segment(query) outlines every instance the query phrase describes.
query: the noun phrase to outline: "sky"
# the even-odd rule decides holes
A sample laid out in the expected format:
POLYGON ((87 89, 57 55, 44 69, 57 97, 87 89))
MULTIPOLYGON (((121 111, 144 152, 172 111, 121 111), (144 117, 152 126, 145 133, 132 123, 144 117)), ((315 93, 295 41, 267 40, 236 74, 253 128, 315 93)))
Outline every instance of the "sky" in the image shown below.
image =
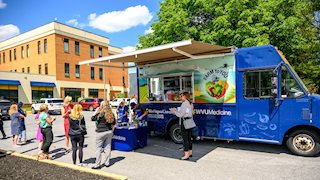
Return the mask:
POLYGON ((157 18, 157 13, 159 10, 161 0, 0 0, 0 42, 11 37, 18 35, 46 24, 55 20, 62 23, 72 26, 100 35, 108 37, 110 40, 110 45, 123 48, 125 52, 132 51, 137 44, 139 35, 142 35, 153 32, 150 26, 157 18))

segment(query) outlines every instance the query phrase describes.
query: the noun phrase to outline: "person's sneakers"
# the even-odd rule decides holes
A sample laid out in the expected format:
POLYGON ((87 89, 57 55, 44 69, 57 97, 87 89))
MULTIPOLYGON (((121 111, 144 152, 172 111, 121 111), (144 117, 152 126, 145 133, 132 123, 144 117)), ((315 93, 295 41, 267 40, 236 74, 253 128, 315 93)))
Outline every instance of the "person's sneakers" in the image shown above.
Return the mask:
POLYGON ((83 163, 79 163, 78 166, 83 167, 85 167, 87 165, 83 163))
POLYGON ((180 152, 181 151, 185 150, 184 149, 183 145, 182 147, 179 147, 180 152))
POLYGON ((91 168, 93 169, 101 169, 101 166, 96 166, 96 165, 91 168))
POLYGON ((104 164, 105 167, 110 167, 112 165, 108 164, 104 164))

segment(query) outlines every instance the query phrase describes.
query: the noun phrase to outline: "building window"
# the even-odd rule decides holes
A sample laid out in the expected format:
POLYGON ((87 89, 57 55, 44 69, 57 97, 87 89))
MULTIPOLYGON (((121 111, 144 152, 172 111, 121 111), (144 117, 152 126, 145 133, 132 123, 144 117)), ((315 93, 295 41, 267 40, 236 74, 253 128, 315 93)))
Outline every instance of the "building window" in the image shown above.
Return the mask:
POLYGON ((27 73, 30 73, 30 67, 27 67, 27 73))
POLYGON ((92 45, 90 45, 90 57, 93 58, 94 58, 94 46, 92 45))
POLYGON ((102 47, 99 47, 99 57, 102 57, 102 47))
POLYGON ((15 61, 17 57, 16 56, 16 49, 14 49, 14 59, 15 61))
POLYGON ((76 71, 75 69, 76 75, 75 73, 76 77, 76 78, 80 78, 80 65, 75 65, 75 67, 76 71))
POLYGON ((64 39, 64 51, 65 53, 69 53, 69 40, 68 39, 64 39))
POLYGON ((11 63, 12 59, 12 53, 10 49, 9 54, 9 60, 11 63))
POLYGON ((65 63, 65 77, 69 77, 70 75, 69 63, 65 63))
POLYGON ((41 65, 38 65, 38 73, 41 74, 41 65))
POLYGON ((17 72, 17 69, 15 69, 14 72, 17 72))
POLYGON ((94 79, 94 67, 91 67, 91 71, 90 76, 91 74, 91 79, 94 79))
MULTIPOLYGON (((4 99, 10 100, 11 102, 15 102, 15 103, 19 102, 18 99, 18 89, 15 90, 10 88, 9 86, 3 86, 0 90, 0 97, 4 99)), ((1 105, 10 106, 11 103, 5 103, 1 102, 1 105)))
POLYGON ((21 58, 24 58, 24 47, 22 45, 21 50, 21 58))
POLYGON ((46 62, 45 67, 45 74, 48 75, 48 64, 46 62))
POLYGON ((64 88, 64 92, 65 96, 71 96, 73 101, 76 102, 78 102, 78 100, 81 96, 81 88, 64 88))
POLYGON ((25 71, 24 67, 23 69, 22 67, 22 73, 26 72, 25 71))
POLYGON ((5 52, 3 52, 3 63, 5 63, 5 52))
MULTIPOLYGON (((53 88, 51 87, 32 87, 32 100, 40 100, 42 98, 52 98, 53 96, 53 88)), ((58 101, 63 101, 61 100, 55 100, 58 101)))
POLYGON ((26 46, 27 50, 27 57, 29 57, 30 56, 29 45, 26 46))
POLYGON ((38 41, 38 54, 42 53, 41 52, 41 43, 42 42, 38 41))
POLYGON ((89 97, 94 98, 98 98, 98 89, 89 89, 89 97))
POLYGON ((99 79, 102 80, 103 78, 103 69, 101 68, 99 68, 99 79))
POLYGON ((75 54, 78 55, 80 54, 80 47, 79 42, 75 41, 75 54))
POLYGON ((44 39, 44 53, 47 53, 47 39, 44 39))

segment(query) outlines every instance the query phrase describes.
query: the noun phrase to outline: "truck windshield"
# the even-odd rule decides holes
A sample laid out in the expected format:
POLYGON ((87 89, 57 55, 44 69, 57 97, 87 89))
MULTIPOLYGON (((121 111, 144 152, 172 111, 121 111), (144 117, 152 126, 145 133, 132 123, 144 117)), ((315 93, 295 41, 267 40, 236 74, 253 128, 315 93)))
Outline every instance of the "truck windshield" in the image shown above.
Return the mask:
POLYGON ((290 72, 286 67, 287 66, 282 66, 281 77, 281 97, 284 98, 295 98, 300 97, 304 95, 305 95, 302 89, 294 78, 290 72))
POLYGON ((63 100, 48 100, 48 103, 63 103, 63 100))

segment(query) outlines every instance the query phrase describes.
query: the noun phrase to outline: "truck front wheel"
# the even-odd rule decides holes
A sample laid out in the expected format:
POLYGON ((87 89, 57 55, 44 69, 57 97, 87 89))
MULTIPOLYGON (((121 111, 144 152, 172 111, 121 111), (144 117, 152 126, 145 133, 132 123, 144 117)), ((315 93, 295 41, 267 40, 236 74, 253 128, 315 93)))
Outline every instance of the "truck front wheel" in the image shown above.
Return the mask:
POLYGON ((313 156, 317 155, 320 151, 320 139, 318 134, 313 131, 307 130, 296 130, 290 134, 286 142, 288 149, 294 154, 302 156, 313 156))
POLYGON ((170 128, 170 136, 174 143, 180 144, 183 143, 182 135, 181 133, 181 129, 179 124, 173 124, 170 128))

